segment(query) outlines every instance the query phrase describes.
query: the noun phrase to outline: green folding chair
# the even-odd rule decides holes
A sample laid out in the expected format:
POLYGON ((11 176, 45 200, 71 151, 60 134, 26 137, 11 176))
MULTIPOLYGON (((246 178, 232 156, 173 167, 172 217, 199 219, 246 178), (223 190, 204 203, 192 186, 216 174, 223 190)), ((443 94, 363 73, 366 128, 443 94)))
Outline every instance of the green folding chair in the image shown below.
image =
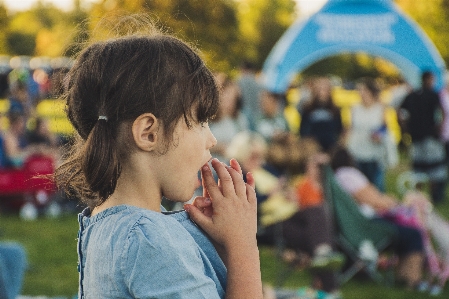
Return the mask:
POLYGON ((377 268, 377 253, 383 251, 388 247, 393 244, 398 233, 394 226, 386 222, 367 218, 361 214, 358 206, 352 196, 343 190, 335 178, 333 171, 329 165, 323 166, 323 183, 324 195, 326 199, 333 222, 336 236, 336 242, 346 254, 352 262, 349 267, 342 271, 339 278, 342 284, 351 279, 354 275, 363 270, 375 281, 381 283, 391 283, 392 273, 381 274, 377 268))

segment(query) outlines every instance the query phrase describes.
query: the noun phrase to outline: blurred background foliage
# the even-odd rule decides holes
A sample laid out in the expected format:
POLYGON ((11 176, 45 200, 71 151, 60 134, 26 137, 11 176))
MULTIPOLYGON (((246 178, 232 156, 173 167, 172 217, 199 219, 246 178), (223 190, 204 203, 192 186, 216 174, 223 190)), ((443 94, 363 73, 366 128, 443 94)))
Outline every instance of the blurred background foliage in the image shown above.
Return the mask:
MULTIPOLYGON (((235 73, 242 61, 250 61, 260 68, 275 43, 290 25, 300 16, 295 0, 124 0, 99 0, 88 6, 81 0, 75 0, 72 11, 64 11, 46 2, 38 2, 28 10, 17 12, 11 11, 0 1, 0 54, 12 55, 46 56, 52 57, 61 56, 75 56, 83 42, 87 40, 96 24, 105 14, 117 12, 145 13, 171 32, 197 46, 201 51, 210 68, 230 74, 235 73)), ((389 62, 363 53, 353 54, 340 54, 315 63, 304 71, 305 75, 333 74, 350 80, 363 76, 394 78, 398 76, 396 68, 389 62)), ((449 0, 418 1, 414 0, 395 0, 396 4, 419 24, 435 44, 448 65, 449 61, 449 0)))

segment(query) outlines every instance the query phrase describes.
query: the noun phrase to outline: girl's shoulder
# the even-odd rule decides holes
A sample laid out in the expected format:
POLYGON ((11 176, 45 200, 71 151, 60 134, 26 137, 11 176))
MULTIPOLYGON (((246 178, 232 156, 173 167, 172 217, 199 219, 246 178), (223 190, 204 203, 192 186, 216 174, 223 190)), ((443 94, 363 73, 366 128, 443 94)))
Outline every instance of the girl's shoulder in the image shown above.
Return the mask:
MULTIPOLYGON (((208 294, 207 298, 218 298, 217 294, 223 294, 226 282, 226 269, 208 238, 190 221, 185 212, 173 214, 168 214, 146 210, 135 207, 123 205, 108 209, 92 217, 80 215, 81 223, 81 245, 85 241, 90 243, 90 250, 81 250, 91 255, 91 260, 99 260, 108 255, 112 260, 107 263, 114 265, 112 270, 121 279, 125 279, 126 284, 135 286, 133 290, 135 297, 143 297, 147 298, 150 293, 164 289, 169 293, 177 294, 177 298, 200 298, 199 293, 204 292, 208 294)), ((85 242, 83 249, 87 246, 85 242)))
POLYGON ((173 231, 180 231, 182 225, 172 217, 169 217, 159 212, 152 211, 145 209, 127 205, 121 205, 109 208, 91 217, 89 215, 89 210, 85 210, 79 217, 80 227, 84 230, 88 229, 93 231, 97 230, 109 234, 127 236, 128 239, 133 239, 133 235, 141 233, 153 241, 160 238, 163 240, 166 236, 171 235, 173 231))

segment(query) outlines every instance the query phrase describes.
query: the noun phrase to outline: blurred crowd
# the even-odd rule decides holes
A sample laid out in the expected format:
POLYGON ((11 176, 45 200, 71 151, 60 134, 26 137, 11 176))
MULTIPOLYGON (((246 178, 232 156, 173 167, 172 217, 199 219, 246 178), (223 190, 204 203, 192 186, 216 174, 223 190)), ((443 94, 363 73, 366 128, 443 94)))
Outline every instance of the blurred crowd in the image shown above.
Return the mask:
MULTIPOLYGON (((381 86, 375 78, 360 78, 355 85, 360 101, 351 107, 351 120, 349 125, 343 123, 341 108, 335 104, 333 96, 333 81, 325 76, 308 78, 300 88, 300 98, 292 100, 287 94, 277 94, 265 89, 258 81, 257 71, 251 63, 244 62, 236 79, 221 73, 215 74, 220 90, 220 104, 217 116, 208 123, 218 143, 211 150, 212 155, 223 162, 235 157, 245 172, 253 173, 256 183, 260 229, 257 240, 262 244, 276 245, 280 237, 287 248, 282 256, 288 263, 313 270, 312 290, 320 290, 330 298, 340 298, 338 273, 346 258, 335 240, 335 224, 329 215, 324 188, 323 168, 330 167, 339 185, 351 198, 367 221, 384 222, 396 231, 393 251, 398 258, 398 279, 411 289, 428 290, 434 294, 440 293, 449 274, 449 249, 442 245, 443 255, 430 250, 432 232, 424 218, 422 209, 413 210, 413 205, 386 193, 385 174, 389 168, 397 166, 399 162, 398 143, 387 124, 387 110, 395 109, 403 137, 400 144, 407 147, 411 169, 410 188, 427 207, 444 202, 447 176, 449 141, 449 90, 443 89, 440 94, 433 91, 433 74, 423 72, 421 88, 414 90, 402 81, 391 89, 392 98, 387 101, 381 99, 381 86), (293 104, 300 118, 299 130, 295 131, 285 115, 285 108, 293 104), (438 260, 432 271, 427 270, 428 260, 438 260), (403 221, 403 210, 416 221, 403 221)), ((63 78, 71 66, 71 61, 64 58, 55 59, 18 57, 0 57, 0 95, 7 103, 7 108, 0 121, 0 170, 20 169, 29 157, 39 155, 49 156, 57 162, 61 140, 49 130, 48 119, 37 117, 36 106, 42 99, 57 98, 61 95, 63 78)), ((274 290, 266 289, 267 296, 282 296, 274 290)))
POLYGON ((61 139, 49 130, 48 119, 37 116, 36 108, 40 101, 44 99, 58 98, 62 91, 62 79, 71 66, 72 62, 69 58, 54 58, 18 56, 14 57, 0 56, 0 99, 4 100, 5 108, 1 115, 0 126, 0 168, 20 168, 29 156, 37 154, 48 154, 57 158, 58 153, 57 148, 61 139))
MULTIPOLYGON (((337 182, 358 207, 362 216, 369 221, 380 222, 391 228, 394 233, 392 250, 398 259, 397 279, 410 289, 418 289, 436 295, 440 294, 448 277, 444 272, 449 262, 449 247, 444 245, 434 252, 430 240, 434 237, 424 215, 423 208, 444 203, 447 174, 447 142, 449 97, 446 88, 439 94, 433 90, 434 78, 431 72, 422 73, 422 87, 414 90, 402 80, 390 88, 391 99, 381 99, 382 85, 374 78, 360 78, 354 85, 361 101, 350 108, 350 125, 342 123, 342 110, 334 103, 332 79, 324 76, 307 79, 301 88, 300 99, 293 102, 300 117, 299 131, 295 132, 285 117, 285 108, 292 103, 285 94, 272 93, 258 84, 256 71, 250 63, 244 63, 238 78, 232 79, 223 74, 217 74, 217 80, 221 88, 221 101, 218 115, 209 124, 218 144, 211 150, 214 156, 224 161, 232 157, 236 158, 242 165, 244 172, 250 171, 254 174, 259 206, 260 233, 257 238, 261 244, 275 244, 280 234, 283 242, 289 250, 285 251, 285 258, 288 262, 314 269, 324 267, 324 271, 314 272, 313 289, 323 291, 332 298, 339 298, 339 286, 336 274, 342 261, 341 248, 335 242, 335 228, 326 211, 326 198, 323 188, 323 167, 331 167, 337 182), (410 163, 408 192, 402 199, 386 194, 385 172, 399 164, 399 147, 408 156, 410 163), (399 145, 387 124, 387 113, 392 110, 396 112, 402 135, 399 145), (428 267, 429 260, 438 261, 431 272, 428 267)), ((364 244, 373 247, 377 258, 379 249, 368 240, 364 244)))

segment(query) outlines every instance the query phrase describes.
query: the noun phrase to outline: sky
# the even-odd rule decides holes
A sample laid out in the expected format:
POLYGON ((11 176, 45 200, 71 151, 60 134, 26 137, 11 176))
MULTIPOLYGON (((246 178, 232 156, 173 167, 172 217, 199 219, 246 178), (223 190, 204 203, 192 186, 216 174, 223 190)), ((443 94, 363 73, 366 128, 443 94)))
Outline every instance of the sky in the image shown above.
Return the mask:
MULTIPOLYGON (((327 0, 295 0, 298 4, 301 15, 308 16, 320 9, 327 0)), ((25 10, 32 6, 38 0, 2 0, 8 8, 15 11, 25 10)), ((73 0, 41 0, 44 2, 49 2, 54 3, 54 5, 60 8, 65 10, 69 10, 72 8, 73 0)), ((88 4, 99 0, 82 0, 83 3, 88 4)))

